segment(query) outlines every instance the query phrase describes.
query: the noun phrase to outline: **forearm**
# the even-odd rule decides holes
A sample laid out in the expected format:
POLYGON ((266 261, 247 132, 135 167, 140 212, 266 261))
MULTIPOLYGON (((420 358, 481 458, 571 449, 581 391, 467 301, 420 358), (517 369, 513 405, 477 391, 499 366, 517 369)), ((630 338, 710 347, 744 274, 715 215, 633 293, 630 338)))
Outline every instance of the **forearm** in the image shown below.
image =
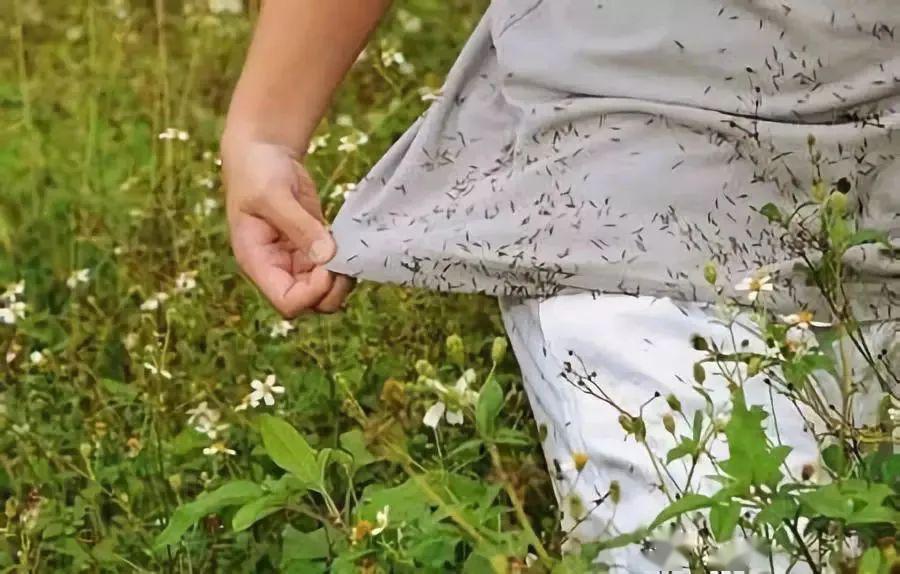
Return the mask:
POLYGON ((233 137, 248 137, 287 146, 302 155, 314 129, 325 112, 335 90, 364 46, 369 36, 388 7, 390 0, 265 0, 243 70, 232 99, 223 137, 223 146, 233 137))

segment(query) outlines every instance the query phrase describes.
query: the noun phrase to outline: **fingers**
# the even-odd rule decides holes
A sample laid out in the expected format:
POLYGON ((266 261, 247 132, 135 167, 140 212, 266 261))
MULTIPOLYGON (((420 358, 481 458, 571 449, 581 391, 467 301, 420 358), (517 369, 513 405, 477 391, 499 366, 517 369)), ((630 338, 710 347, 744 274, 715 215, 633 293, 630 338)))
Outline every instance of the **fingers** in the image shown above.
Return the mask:
POLYGON ((347 297, 355 285, 355 280, 349 277, 342 275, 335 275, 334 281, 330 290, 316 306, 315 310, 321 313, 333 313, 341 309, 347 297))
POLYGON ((277 238, 277 232, 263 220, 249 216, 244 216, 236 224, 233 235, 233 244, 234 252, 240 266, 282 316, 291 318, 308 309, 315 308, 332 290, 336 276, 323 267, 309 264, 299 268, 293 264, 291 252, 277 238))
POLYGON ((255 215, 264 219, 290 240, 290 242, 314 264, 324 264, 332 258, 336 249, 335 243, 322 221, 305 209, 290 190, 273 190, 265 195, 255 215))

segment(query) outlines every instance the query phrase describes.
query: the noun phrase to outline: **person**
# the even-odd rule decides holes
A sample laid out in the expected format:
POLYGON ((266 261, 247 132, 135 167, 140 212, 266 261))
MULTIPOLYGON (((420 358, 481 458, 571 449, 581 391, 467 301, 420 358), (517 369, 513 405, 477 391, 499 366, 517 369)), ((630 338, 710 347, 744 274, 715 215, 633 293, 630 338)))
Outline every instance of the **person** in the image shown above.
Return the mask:
MULTIPOLYGON (((666 448, 665 403, 654 396, 676 396, 685 414, 704 407, 687 382, 701 353, 690 346, 691 335, 700 334, 727 347, 735 335, 723 327, 714 304, 718 297, 765 298, 769 308, 788 314, 803 310, 827 321, 827 307, 802 273, 803 251, 773 229, 764 205, 803 210, 810 189, 827 184, 846 196, 862 225, 900 238, 900 137, 900 39, 895 33, 900 17, 891 0, 680 1, 493 0, 448 75, 441 96, 383 157, 350 196, 330 228, 323 218, 313 181, 301 165, 307 144, 333 93, 388 7, 387 0, 266 0, 230 107, 221 145, 234 254, 243 270, 283 315, 338 311, 357 278, 454 291, 496 294, 538 424, 547 429, 544 448, 572 542, 587 541, 626 532, 652 520, 688 476, 678 463, 662 476, 642 449, 622 440, 618 408, 645 411, 647 443, 666 448), (728 283, 713 287, 703 276, 710 261, 728 283), (600 391, 586 394, 584 380, 600 391)), ((873 352, 885 357, 897 344, 900 267, 891 252, 876 245, 860 245, 847 254, 854 279, 847 289, 857 317, 866 322, 873 352)), ((794 447, 785 465, 798 476, 819 458, 813 432, 786 397, 774 397, 764 382, 753 380, 746 385, 747 401, 774 407, 772 439, 794 447)), ((602 555, 613 571, 644 572, 663 567, 662 547, 632 546, 602 555)), ((860 424, 871 418, 882 389, 873 384, 857 403, 860 424)), ((754 335, 748 315, 737 320, 738 337, 754 335)), ((724 376, 712 374, 705 386, 724 389, 724 376)), ((787 571, 768 556, 761 567, 787 571)))

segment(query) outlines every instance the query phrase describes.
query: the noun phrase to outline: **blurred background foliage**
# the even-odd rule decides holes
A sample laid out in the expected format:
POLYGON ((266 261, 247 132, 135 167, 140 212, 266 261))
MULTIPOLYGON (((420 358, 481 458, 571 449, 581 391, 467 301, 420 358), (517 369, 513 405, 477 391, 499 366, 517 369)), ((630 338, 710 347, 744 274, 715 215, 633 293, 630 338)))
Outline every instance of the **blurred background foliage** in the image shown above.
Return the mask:
MULTIPOLYGON (((289 420, 315 448, 337 446, 339 436, 358 425, 346 405, 349 396, 365 410, 382 410, 385 381, 415 381, 414 362, 425 358, 453 379, 465 368, 490 369, 492 340, 503 332, 493 299, 475 296, 448 296, 376 285, 360 285, 344 313, 282 323, 236 268, 228 247, 217 161, 217 141, 232 86, 238 75, 258 5, 237 0, 5 0, 0 18, 0 287, 11 311, 0 324, 0 489, 5 505, 1 518, 0 572, 124 571, 222 572, 285 570, 282 541, 308 527, 309 518, 284 510, 237 534, 216 514, 209 514, 178 546, 155 552, 152 544, 178 505, 233 479, 261 480, 280 471, 260 453, 260 438, 252 422, 256 410, 235 410, 251 390, 250 382, 272 375, 286 390, 268 410, 289 420), (462 335, 464 365, 447 358, 443 340, 452 333, 462 335), (209 425, 198 429, 196 412, 203 406, 209 425)), ((317 136, 308 164, 331 216, 356 182, 425 107, 487 3, 483 0, 411 0, 398 2, 341 89, 317 136)), ((506 461, 536 522, 552 532, 556 520, 552 494, 534 438, 506 461)), ((503 423, 535 436, 512 358, 505 358, 495 374, 508 390, 503 423)), ((420 420, 428 403, 412 398, 406 408, 418 425, 407 425, 412 452, 423 461, 440 456, 420 420)), ((406 478, 401 468, 385 460, 370 467, 361 484, 395 485, 406 478)), ((455 470, 488 485, 490 467, 475 455, 455 470)), ((425 571, 458 571, 450 563, 437 561, 425 571)), ((464 559, 467 547, 456 545, 449 550, 464 559)))

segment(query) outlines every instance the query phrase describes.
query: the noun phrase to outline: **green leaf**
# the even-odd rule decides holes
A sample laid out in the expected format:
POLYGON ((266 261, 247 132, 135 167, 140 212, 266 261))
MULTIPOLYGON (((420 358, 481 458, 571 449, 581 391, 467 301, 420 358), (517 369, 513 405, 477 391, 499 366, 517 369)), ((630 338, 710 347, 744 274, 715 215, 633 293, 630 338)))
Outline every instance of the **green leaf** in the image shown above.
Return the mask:
POLYGON ((353 467, 354 471, 379 460, 369 451, 364 433, 359 429, 353 429, 340 435, 339 441, 342 449, 351 455, 353 462, 353 467))
POLYGON ((824 449, 822 452, 823 461, 826 466, 838 475, 842 475, 846 467, 847 458, 843 448, 838 444, 832 444, 824 449))
POLYGON ((320 485, 320 467, 316 457, 316 452, 298 432, 287 422, 271 415, 265 414, 261 416, 260 429, 266 451, 271 459, 280 467, 296 476, 304 482, 310 485, 320 485))
POLYGON ((102 378, 100 381, 101 386, 112 395, 124 399, 129 402, 134 400, 138 394, 138 390, 133 385, 129 385, 119 381, 107 378, 102 378))
POLYGON ((282 533, 283 548, 282 563, 300 560, 316 560, 329 558, 330 553, 330 547, 328 533, 324 527, 310 532, 302 532, 287 524, 282 533))
POLYGON ((714 500, 704 495, 694 494, 686 494, 664 509, 654 520, 649 527, 649 530, 653 530, 658 526, 673 518, 680 516, 691 511, 709 507, 714 504, 714 500))
POLYGON ((857 231, 848 237, 846 241, 846 246, 847 248, 862 244, 879 243, 890 249, 892 248, 887 231, 885 231, 870 229, 863 229, 857 231))
POLYGON ((775 204, 771 203, 767 203, 760 209, 760 213, 767 218, 770 223, 776 222, 780 222, 783 220, 783 216, 779 208, 775 204))
POLYGON ((358 513, 360 517, 371 521, 375 520, 376 514, 386 506, 390 506, 390 520, 399 523, 405 521, 410 521, 420 518, 427 513, 431 503, 412 477, 399 486, 388 488, 375 484, 368 486, 363 492, 358 513))
POLYGON ((495 432, 496 423, 496 419, 502 409, 503 399, 503 392, 501 387, 494 377, 490 377, 484 384, 481 389, 476 407, 476 427, 479 433, 485 437, 493 437, 495 432))
POLYGON ((733 393, 733 407, 731 417, 725 427, 725 431, 729 449, 729 459, 722 462, 721 467, 730 476, 741 484, 767 485, 774 486, 779 482, 782 476, 780 468, 791 449, 785 446, 771 447, 763 427, 763 421, 768 415, 763 409, 755 405, 748 409, 742 391, 739 389, 733 393))
POLYGON ((239 532, 248 528, 258 521, 276 512, 282 508, 288 497, 285 493, 271 494, 260 497, 245 504, 237 510, 232 520, 232 527, 234 531, 239 532))
POLYGON ((519 430, 508 428, 500 428, 495 432, 494 443, 515 446, 527 446, 531 444, 531 437, 526 433, 519 430))
POLYGON ((723 542, 731 539, 740 517, 741 511, 741 505, 737 502, 732 501, 730 504, 717 504, 711 508, 709 517, 711 530, 714 537, 718 542, 723 542))
POLYGON ((667 464, 673 461, 688 455, 693 457, 697 453, 698 445, 696 441, 687 437, 682 436, 682 441, 668 452, 666 459, 667 464))
POLYGON ((262 496, 263 492, 260 486, 255 483, 248 481, 239 480, 224 484, 214 491, 200 495, 196 500, 178 507, 174 512, 163 532, 159 534, 154 542, 154 548, 158 550, 168 545, 176 544, 187 530, 196 522, 205 516, 226 507, 243 504, 262 496))
POLYGON ((781 526, 785 520, 791 519, 795 516, 797 509, 797 502, 789 496, 783 493, 779 493, 769 501, 769 502, 755 517, 756 521, 764 523, 776 528, 781 526))

